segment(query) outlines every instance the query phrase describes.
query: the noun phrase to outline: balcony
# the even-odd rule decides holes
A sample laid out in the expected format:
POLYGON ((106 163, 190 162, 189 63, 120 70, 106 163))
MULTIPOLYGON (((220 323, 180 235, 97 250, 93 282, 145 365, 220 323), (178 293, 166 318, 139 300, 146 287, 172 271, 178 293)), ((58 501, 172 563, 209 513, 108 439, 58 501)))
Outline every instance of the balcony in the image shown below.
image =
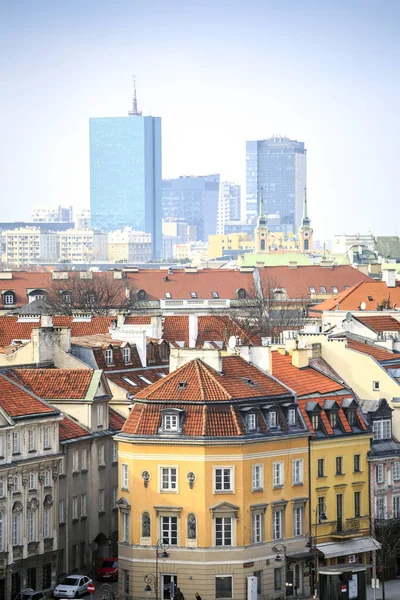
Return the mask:
POLYGON ((230 299, 168 299, 166 300, 161 300, 160 303, 162 309, 173 309, 178 308, 187 309, 200 308, 207 309, 214 308, 212 309, 230 308, 230 299))
POLYGON ((369 530, 369 517, 360 517, 357 518, 338 520, 334 522, 331 533, 331 537, 335 539, 341 539, 353 537, 362 534, 363 531, 369 530))

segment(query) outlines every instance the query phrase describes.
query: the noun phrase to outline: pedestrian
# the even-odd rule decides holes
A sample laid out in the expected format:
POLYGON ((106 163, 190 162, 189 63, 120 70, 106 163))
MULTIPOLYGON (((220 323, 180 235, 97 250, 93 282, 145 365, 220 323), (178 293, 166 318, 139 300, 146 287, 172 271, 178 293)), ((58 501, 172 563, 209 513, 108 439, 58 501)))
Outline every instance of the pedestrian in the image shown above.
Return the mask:
POLYGON ((202 600, 201 595, 200 597, 199 593, 196 592, 195 595, 196 600, 202 600))
POLYGON ((184 596, 179 587, 177 587, 175 592, 174 599, 175 600, 185 600, 184 597, 184 596))

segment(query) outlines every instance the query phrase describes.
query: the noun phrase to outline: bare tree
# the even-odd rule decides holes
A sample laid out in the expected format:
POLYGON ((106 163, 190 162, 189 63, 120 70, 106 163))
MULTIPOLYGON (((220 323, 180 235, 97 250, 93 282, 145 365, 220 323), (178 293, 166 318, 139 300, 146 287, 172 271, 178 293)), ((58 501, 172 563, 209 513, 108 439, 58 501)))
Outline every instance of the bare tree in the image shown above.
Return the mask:
POLYGON ((47 291, 46 302, 56 314, 71 315, 79 311, 97 315, 105 315, 112 311, 129 310, 135 305, 139 298, 137 293, 129 285, 128 278, 114 279, 113 273, 106 272, 94 273, 68 273, 68 278, 53 279, 52 284, 47 291))
POLYGON ((385 600, 385 581, 387 572, 393 570, 396 572, 396 565, 397 559, 400 554, 400 518, 388 518, 384 519, 379 519, 375 521, 375 536, 381 545, 381 549, 377 553, 378 572, 381 574, 382 586, 382 600, 385 600))

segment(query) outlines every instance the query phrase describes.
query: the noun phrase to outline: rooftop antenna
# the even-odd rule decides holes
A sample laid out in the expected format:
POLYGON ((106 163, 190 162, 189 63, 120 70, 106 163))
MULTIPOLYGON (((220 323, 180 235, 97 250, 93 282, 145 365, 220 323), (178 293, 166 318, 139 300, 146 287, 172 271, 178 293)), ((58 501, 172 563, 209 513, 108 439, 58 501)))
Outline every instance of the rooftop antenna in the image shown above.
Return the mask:
POLYGON ((129 116, 141 116, 142 112, 138 110, 137 98, 136 89, 136 78, 135 74, 132 78, 133 84, 133 93, 132 110, 128 112, 129 116))

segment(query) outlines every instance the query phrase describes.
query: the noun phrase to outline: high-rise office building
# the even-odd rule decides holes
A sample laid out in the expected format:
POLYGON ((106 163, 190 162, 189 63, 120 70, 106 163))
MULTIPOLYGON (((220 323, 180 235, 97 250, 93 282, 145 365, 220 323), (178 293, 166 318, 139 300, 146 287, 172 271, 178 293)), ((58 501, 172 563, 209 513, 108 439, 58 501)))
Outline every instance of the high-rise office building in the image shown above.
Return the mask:
POLYGON ((219 192, 218 216, 217 223, 217 234, 225 234, 225 223, 232 221, 240 221, 241 215, 241 186, 230 182, 221 182, 219 192))
POLYGON ((284 231, 287 235, 296 233, 301 224, 303 211, 304 191, 306 187, 306 150, 303 142, 294 141, 284 137, 273 137, 266 140, 246 142, 246 219, 255 220, 259 213, 261 189, 263 191, 264 209, 270 231, 284 231), (271 220, 267 218, 271 215, 271 220))
POLYGON ((195 225, 197 229, 198 240, 203 241, 207 241, 209 235, 215 234, 217 230, 217 222, 220 174, 200 176, 182 176, 176 179, 171 179, 163 180, 162 185, 162 209, 163 219, 183 219, 189 225, 195 225))
POLYGON ((137 107, 136 90, 134 87, 133 106, 127 117, 90 118, 90 204, 92 229, 107 232, 128 227, 150 233, 152 237, 152 258, 160 258, 161 252, 161 117, 142 116, 137 107))

